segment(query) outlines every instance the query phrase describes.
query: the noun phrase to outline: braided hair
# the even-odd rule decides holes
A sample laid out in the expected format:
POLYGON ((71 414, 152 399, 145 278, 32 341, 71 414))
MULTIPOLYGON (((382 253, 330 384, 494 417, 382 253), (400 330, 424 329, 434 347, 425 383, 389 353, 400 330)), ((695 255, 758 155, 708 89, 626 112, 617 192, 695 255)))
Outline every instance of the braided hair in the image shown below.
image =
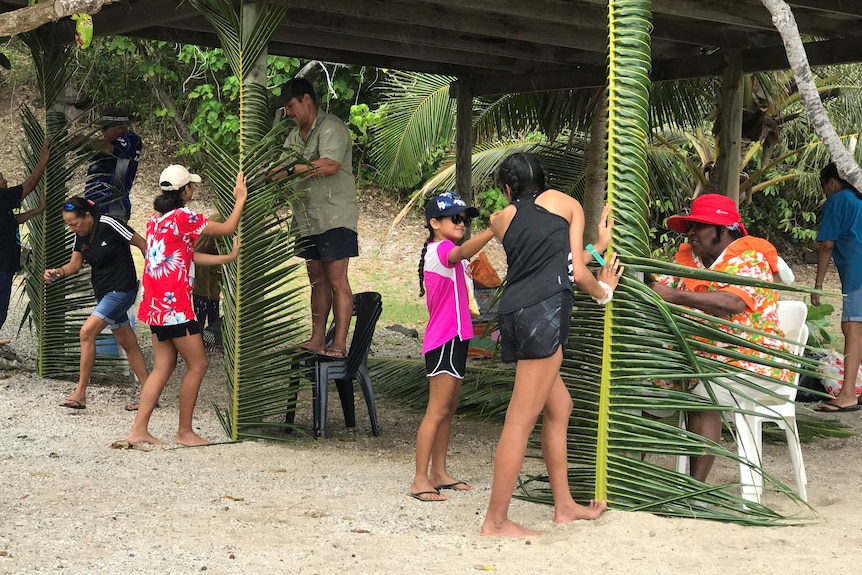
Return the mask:
POLYGON ((166 213, 179 208, 184 207, 185 203, 182 196, 186 186, 182 186, 179 190, 162 190, 161 195, 157 196, 154 201, 154 210, 162 214, 166 213))
POLYGON ((420 286, 419 297, 424 297, 425 293, 424 278, 424 274, 425 256, 426 258, 428 244, 434 241, 434 231, 429 222, 425 224, 429 232, 429 236, 423 246, 420 257, 418 268, 419 286, 420 286))
POLYGON ((526 153, 515 153, 506 158, 499 167, 496 180, 501 187, 509 186, 511 190, 511 200, 516 200, 525 195, 537 195, 551 187, 547 171, 535 155, 526 153))

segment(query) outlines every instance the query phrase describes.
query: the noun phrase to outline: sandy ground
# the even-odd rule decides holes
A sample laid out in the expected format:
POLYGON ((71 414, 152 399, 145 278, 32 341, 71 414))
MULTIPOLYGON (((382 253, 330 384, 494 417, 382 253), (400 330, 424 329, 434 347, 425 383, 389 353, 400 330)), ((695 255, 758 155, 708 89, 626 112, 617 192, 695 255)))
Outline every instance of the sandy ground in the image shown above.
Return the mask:
MULTIPOLYGON (((609 511, 599 521, 554 526, 550 507, 514 501, 510 517, 547 535, 527 540, 490 540, 477 534, 490 492, 493 453, 500 426, 471 420, 457 420, 451 445, 450 470, 476 487, 473 492, 449 492, 445 503, 421 503, 406 496, 413 470, 413 440, 421 416, 384 400, 379 405, 382 436, 372 437, 366 415, 359 404, 356 431, 345 430, 333 395, 328 437, 284 443, 250 441, 197 448, 170 446, 149 451, 110 449, 110 443, 124 437, 134 417, 122 408, 133 395, 133 385, 115 382, 91 387, 88 409, 74 412, 56 405, 72 387, 69 382, 43 380, 28 371, 7 372, 0 384, 0 480, 4 495, 0 515, 0 573, 368 573, 468 573, 485 570, 508 574, 581 572, 627 574, 666 573, 856 573, 855 549, 862 547, 860 468, 860 438, 822 440, 802 446, 810 480, 809 497, 820 518, 802 527, 768 528, 739 527, 700 520, 670 519, 639 513, 609 511)), ((197 432, 214 442, 226 440, 210 405, 226 401, 218 357, 214 357, 196 412, 197 432)), ((174 435, 177 416, 177 381, 172 379, 152 420, 152 432, 168 441, 174 435)), ((792 472, 784 445, 767 444, 765 467, 792 486, 792 472)), ((732 481, 737 470, 722 463, 713 474, 714 481, 732 481)), ((296 422, 311 424, 307 393, 296 422)), ((842 415, 843 419, 859 430, 860 413, 842 415)), ((525 471, 538 471, 537 462, 529 462, 525 471)), ((767 504, 778 498, 766 494, 767 504)))

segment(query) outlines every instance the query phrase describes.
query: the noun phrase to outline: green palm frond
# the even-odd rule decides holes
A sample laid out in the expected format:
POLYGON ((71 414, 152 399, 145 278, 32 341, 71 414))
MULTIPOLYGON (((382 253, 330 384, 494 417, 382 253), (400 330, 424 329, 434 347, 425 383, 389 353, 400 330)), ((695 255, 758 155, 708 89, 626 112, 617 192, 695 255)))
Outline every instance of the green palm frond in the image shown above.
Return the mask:
POLYGON ((507 94, 490 101, 479 100, 479 107, 474 112, 474 139, 478 142, 497 138, 502 134, 526 134, 533 131, 539 131, 551 141, 566 132, 575 131, 588 131, 590 118, 598 91, 590 90, 563 91, 507 94))
MULTIPOLYGON (((701 321, 705 315, 667 305, 635 277, 627 277, 619 284, 613 301, 603 309, 580 292, 575 299, 575 320, 561 371, 576 404, 569 435, 570 473, 576 480, 572 485, 577 499, 605 498, 613 508, 644 510, 659 514, 694 516, 744 523, 772 523, 783 518, 767 507, 746 505, 736 493, 735 485, 708 486, 658 464, 654 457, 711 454, 738 462, 738 455, 691 433, 644 415, 644 409, 705 410, 728 411, 691 395, 653 386, 654 379, 720 381, 740 370, 705 358, 697 352, 714 351, 719 342, 739 343, 737 339, 701 321), (703 343, 697 336, 713 339, 716 344, 703 343), (700 506, 710 505, 706 514, 700 506)), ((610 33, 608 127, 608 197, 616 218, 611 249, 621 254, 630 272, 668 273, 686 271, 673 264, 645 261, 649 253, 649 201, 647 163, 650 2, 609 2, 610 33)), ((551 501, 541 477, 528 482, 530 497, 551 501)), ((792 491, 767 473, 766 480, 771 487, 797 501, 792 491)))
MULTIPOLYGON (((284 17, 285 8, 268 4, 258 13, 247 5, 238 13, 230 0, 194 0, 193 4, 201 10, 216 30, 234 74, 240 79, 240 141, 238 158, 210 143, 205 148, 211 157, 207 174, 217 195, 217 207, 223 215, 230 212, 234 204, 233 191, 237 171, 242 170, 246 175, 249 193, 238 233, 242 246, 238 260, 223 268, 225 369, 231 404, 217 410, 226 432, 232 439, 265 437, 284 440, 274 429, 292 427, 284 422, 284 416, 292 400, 292 384, 298 384, 299 375, 297 345, 303 340, 304 330, 301 320, 306 302, 300 296, 300 283, 292 281, 301 275, 305 265, 294 259, 295 249, 292 232, 284 213, 291 192, 289 183, 270 181, 267 171, 280 157, 288 123, 284 122, 272 128, 264 75, 260 74, 267 44, 276 26, 284 17)), ((227 239, 220 244, 223 252, 231 249, 227 239)))
MULTIPOLYGON (((65 89, 67 64, 70 45, 59 37, 57 25, 48 24, 21 36, 33 56, 38 88, 45 105, 42 118, 38 118, 28 107, 22 107, 21 116, 28 147, 24 157, 28 174, 36 166, 42 142, 46 137, 52 142, 51 155, 42 179, 37 188, 26 200, 24 209, 36 207, 40 193, 45 193, 46 207, 44 212, 28 221, 29 242, 33 251, 28 265, 25 288, 28 298, 28 309, 24 319, 36 332, 39 344, 36 370, 41 377, 74 378, 78 371, 80 327, 92 311, 94 299, 89 276, 86 269, 77 275, 52 284, 45 284, 42 278, 44 269, 59 266, 68 262, 72 238, 63 221, 61 207, 69 193, 66 183, 72 178, 75 169, 88 159, 81 134, 70 134, 64 114, 52 109, 51 105, 65 89)), ((97 356, 96 372, 109 371, 117 366, 118 358, 113 359, 97 356)))
POLYGON ((386 92, 385 102, 387 113, 371 134, 371 157, 378 169, 381 181, 384 185, 400 186, 411 185, 421 173, 422 168, 437 147, 449 151, 454 140, 455 126, 455 100, 449 96, 449 84, 456 79, 451 77, 403 72, 389 72, 380 89, 386 92))
POLYGON ((650 124, 657 127, 661 126, 665 127, 670 126, 678 128, 702 125, 704 119, 713 108, 715 104, 714 95, 717 91, 715 78, 700 78, 682 81, 656 82, 651 86, 650 103, 650 124))

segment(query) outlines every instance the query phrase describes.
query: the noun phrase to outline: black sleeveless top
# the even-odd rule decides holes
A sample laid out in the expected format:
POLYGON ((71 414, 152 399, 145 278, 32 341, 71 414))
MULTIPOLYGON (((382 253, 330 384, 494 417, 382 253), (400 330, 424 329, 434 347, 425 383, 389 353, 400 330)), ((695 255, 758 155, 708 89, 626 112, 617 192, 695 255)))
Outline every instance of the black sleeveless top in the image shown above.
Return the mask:
POLYGON ((510 313, 540 302, 563 290, 572 291, 572 284, 568 276, 568 260, 571 249, 569 237, 569 223, 563 218, 535 204, 536 195, 517 199, 513 202, 517 211, 504 236, 502 243, 507 256, 508 268, 506 282, 499 305, 499 313, 510 313))

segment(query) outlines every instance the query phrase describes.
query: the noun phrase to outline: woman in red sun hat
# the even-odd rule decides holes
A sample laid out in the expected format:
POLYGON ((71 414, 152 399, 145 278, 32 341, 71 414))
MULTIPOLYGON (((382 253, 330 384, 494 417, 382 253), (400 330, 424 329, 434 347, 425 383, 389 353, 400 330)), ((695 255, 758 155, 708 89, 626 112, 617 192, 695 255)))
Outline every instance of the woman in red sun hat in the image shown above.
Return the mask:
MULTIPOLYGON (((704 194, 693 200, 690 214, 686 216, 676 215, 667 219, 667 227, 686 236, 688 241, 680 245, 674 262, 688 267, 718 271, 749 278, 772 282, 777 274, 788 284, 792 277, 773 245, 766 240, 750 236, 742 223, 735 203, 731 198, 716 194, 704 194)), ((672 276, 658 276, 652 287, 665 302, 691 307, 728 320, 733 324, 747 327, 780 337, 785 336, 779 327, 777 314, 778 290, 672 276)), ((709 343, 752 357, 752 361, 727 357, 717 353, 695 352, 707 358, 744 368, 752 372, 784 381, 791 381, 791 371, 757 363, 770 355, 746 348, 710 341, 709 343)), ((720 440, 722 420, 718 411, 689 412, 689 430, 715 442, 720 440)), ((787 344, 777 339, 715 322, 712 327, 763 346, 787 351, 787 344)), ((714 461, 714 456, 691 457, 690 472, 695 479, 705 481, 714 461)), ((684 387, 706 398, 711 397, 704 381, 693 380, 689 382, 655 382, 662 387, 684 387)), ((712 386, 713 395, 725 391, 718 386, 712 386)))

